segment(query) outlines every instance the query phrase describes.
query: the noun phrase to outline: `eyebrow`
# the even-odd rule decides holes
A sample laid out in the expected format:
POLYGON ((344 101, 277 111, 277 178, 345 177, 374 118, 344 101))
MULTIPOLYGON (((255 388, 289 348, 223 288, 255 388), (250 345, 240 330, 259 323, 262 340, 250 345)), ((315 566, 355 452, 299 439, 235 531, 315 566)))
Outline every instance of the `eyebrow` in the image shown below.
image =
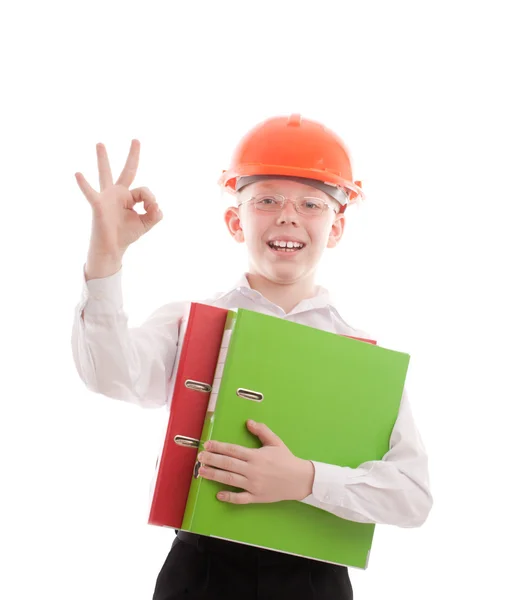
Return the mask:
POLYGON ((257 189, 267 189, 272 188, 276 185, 270 182, 258 182, 257 186, 257 189))
MULTIPOLYGON (((267 191, 275 191, 274 188, 275 184, 268 182, 260 182, 260 187, 256 189, 256 192, 262 191, 266 192, 267 191)), ((314 188, 312 191, 308 191, 301 194, 301 196, 308 197, 317 197, 324 200, 326 199, 322 196, 314 195, 319 192, 322 193, 314 188)), ((277 191, 274 193, 281 193, 281 195, 285 195, 282 193, 277 191)))

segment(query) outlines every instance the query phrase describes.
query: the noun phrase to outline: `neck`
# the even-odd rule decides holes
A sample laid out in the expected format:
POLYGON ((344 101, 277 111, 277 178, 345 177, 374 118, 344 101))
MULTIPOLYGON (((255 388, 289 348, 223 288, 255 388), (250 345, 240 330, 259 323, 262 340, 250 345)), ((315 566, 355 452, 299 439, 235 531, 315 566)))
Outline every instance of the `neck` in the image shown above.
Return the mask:
POLYGON ((250 287, 260 293, 271 302, 279 306, 287 313, 288 313, 303 300, 315 296, 316 288, 313 275, 295 282, 285 283, 280 283, 272 281, 261 275, 251 271, 246 274, 250 287))

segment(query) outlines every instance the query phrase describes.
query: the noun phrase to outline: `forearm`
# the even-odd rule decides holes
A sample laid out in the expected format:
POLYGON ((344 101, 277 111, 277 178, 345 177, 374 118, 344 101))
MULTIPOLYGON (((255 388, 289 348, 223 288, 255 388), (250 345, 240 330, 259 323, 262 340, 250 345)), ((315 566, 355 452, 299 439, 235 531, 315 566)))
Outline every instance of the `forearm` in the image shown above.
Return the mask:
POLYGON ((356 469, 314 462, 315 476, 311 495, 302 501, 332 513, 342 518, 359 522, 387 524, 403 527, 418 527, 424 523, 431 509, 433 501, 428 482, 407 474, 391 462, 376 461, 356 469))
POLYGON ((178 323, 183 311, 183 306, 171 305, 155 312, 153 318, 147 320, 141 327, 129 328, 127 316, 123 310, 121 290, 121 274, 117 273, 113 276, 84 283, 82 301, 76 306, 72 331, 72 351, 77 373, 90 390, 108 397, 130 402, 146 407, 156 407, 165 405, 168 393, 168 386, 175 358, 178 333, 178 323))

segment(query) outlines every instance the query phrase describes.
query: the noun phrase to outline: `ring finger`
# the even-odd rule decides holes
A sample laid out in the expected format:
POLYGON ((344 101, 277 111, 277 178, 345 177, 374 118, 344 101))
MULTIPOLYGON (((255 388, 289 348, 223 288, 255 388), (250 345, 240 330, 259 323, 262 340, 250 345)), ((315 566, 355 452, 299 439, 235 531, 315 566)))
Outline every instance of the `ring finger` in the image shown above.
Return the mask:
POLYGON ((207 466, 202 466, 199 470, 199 475, 204 478, 237 488, 246 489, 248 481, 247 478, 239 474, 207 466))

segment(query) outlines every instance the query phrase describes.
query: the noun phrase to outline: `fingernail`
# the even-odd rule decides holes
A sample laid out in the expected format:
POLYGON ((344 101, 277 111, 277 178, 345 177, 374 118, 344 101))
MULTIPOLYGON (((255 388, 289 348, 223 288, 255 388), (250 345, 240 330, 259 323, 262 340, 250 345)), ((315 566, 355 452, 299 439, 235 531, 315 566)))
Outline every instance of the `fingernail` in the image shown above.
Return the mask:
POLYGON ((205 453, 201 452, 197 455, 199 456, 197 457, 199 461, 202 461, 204 458, 204 454, 205 453))

